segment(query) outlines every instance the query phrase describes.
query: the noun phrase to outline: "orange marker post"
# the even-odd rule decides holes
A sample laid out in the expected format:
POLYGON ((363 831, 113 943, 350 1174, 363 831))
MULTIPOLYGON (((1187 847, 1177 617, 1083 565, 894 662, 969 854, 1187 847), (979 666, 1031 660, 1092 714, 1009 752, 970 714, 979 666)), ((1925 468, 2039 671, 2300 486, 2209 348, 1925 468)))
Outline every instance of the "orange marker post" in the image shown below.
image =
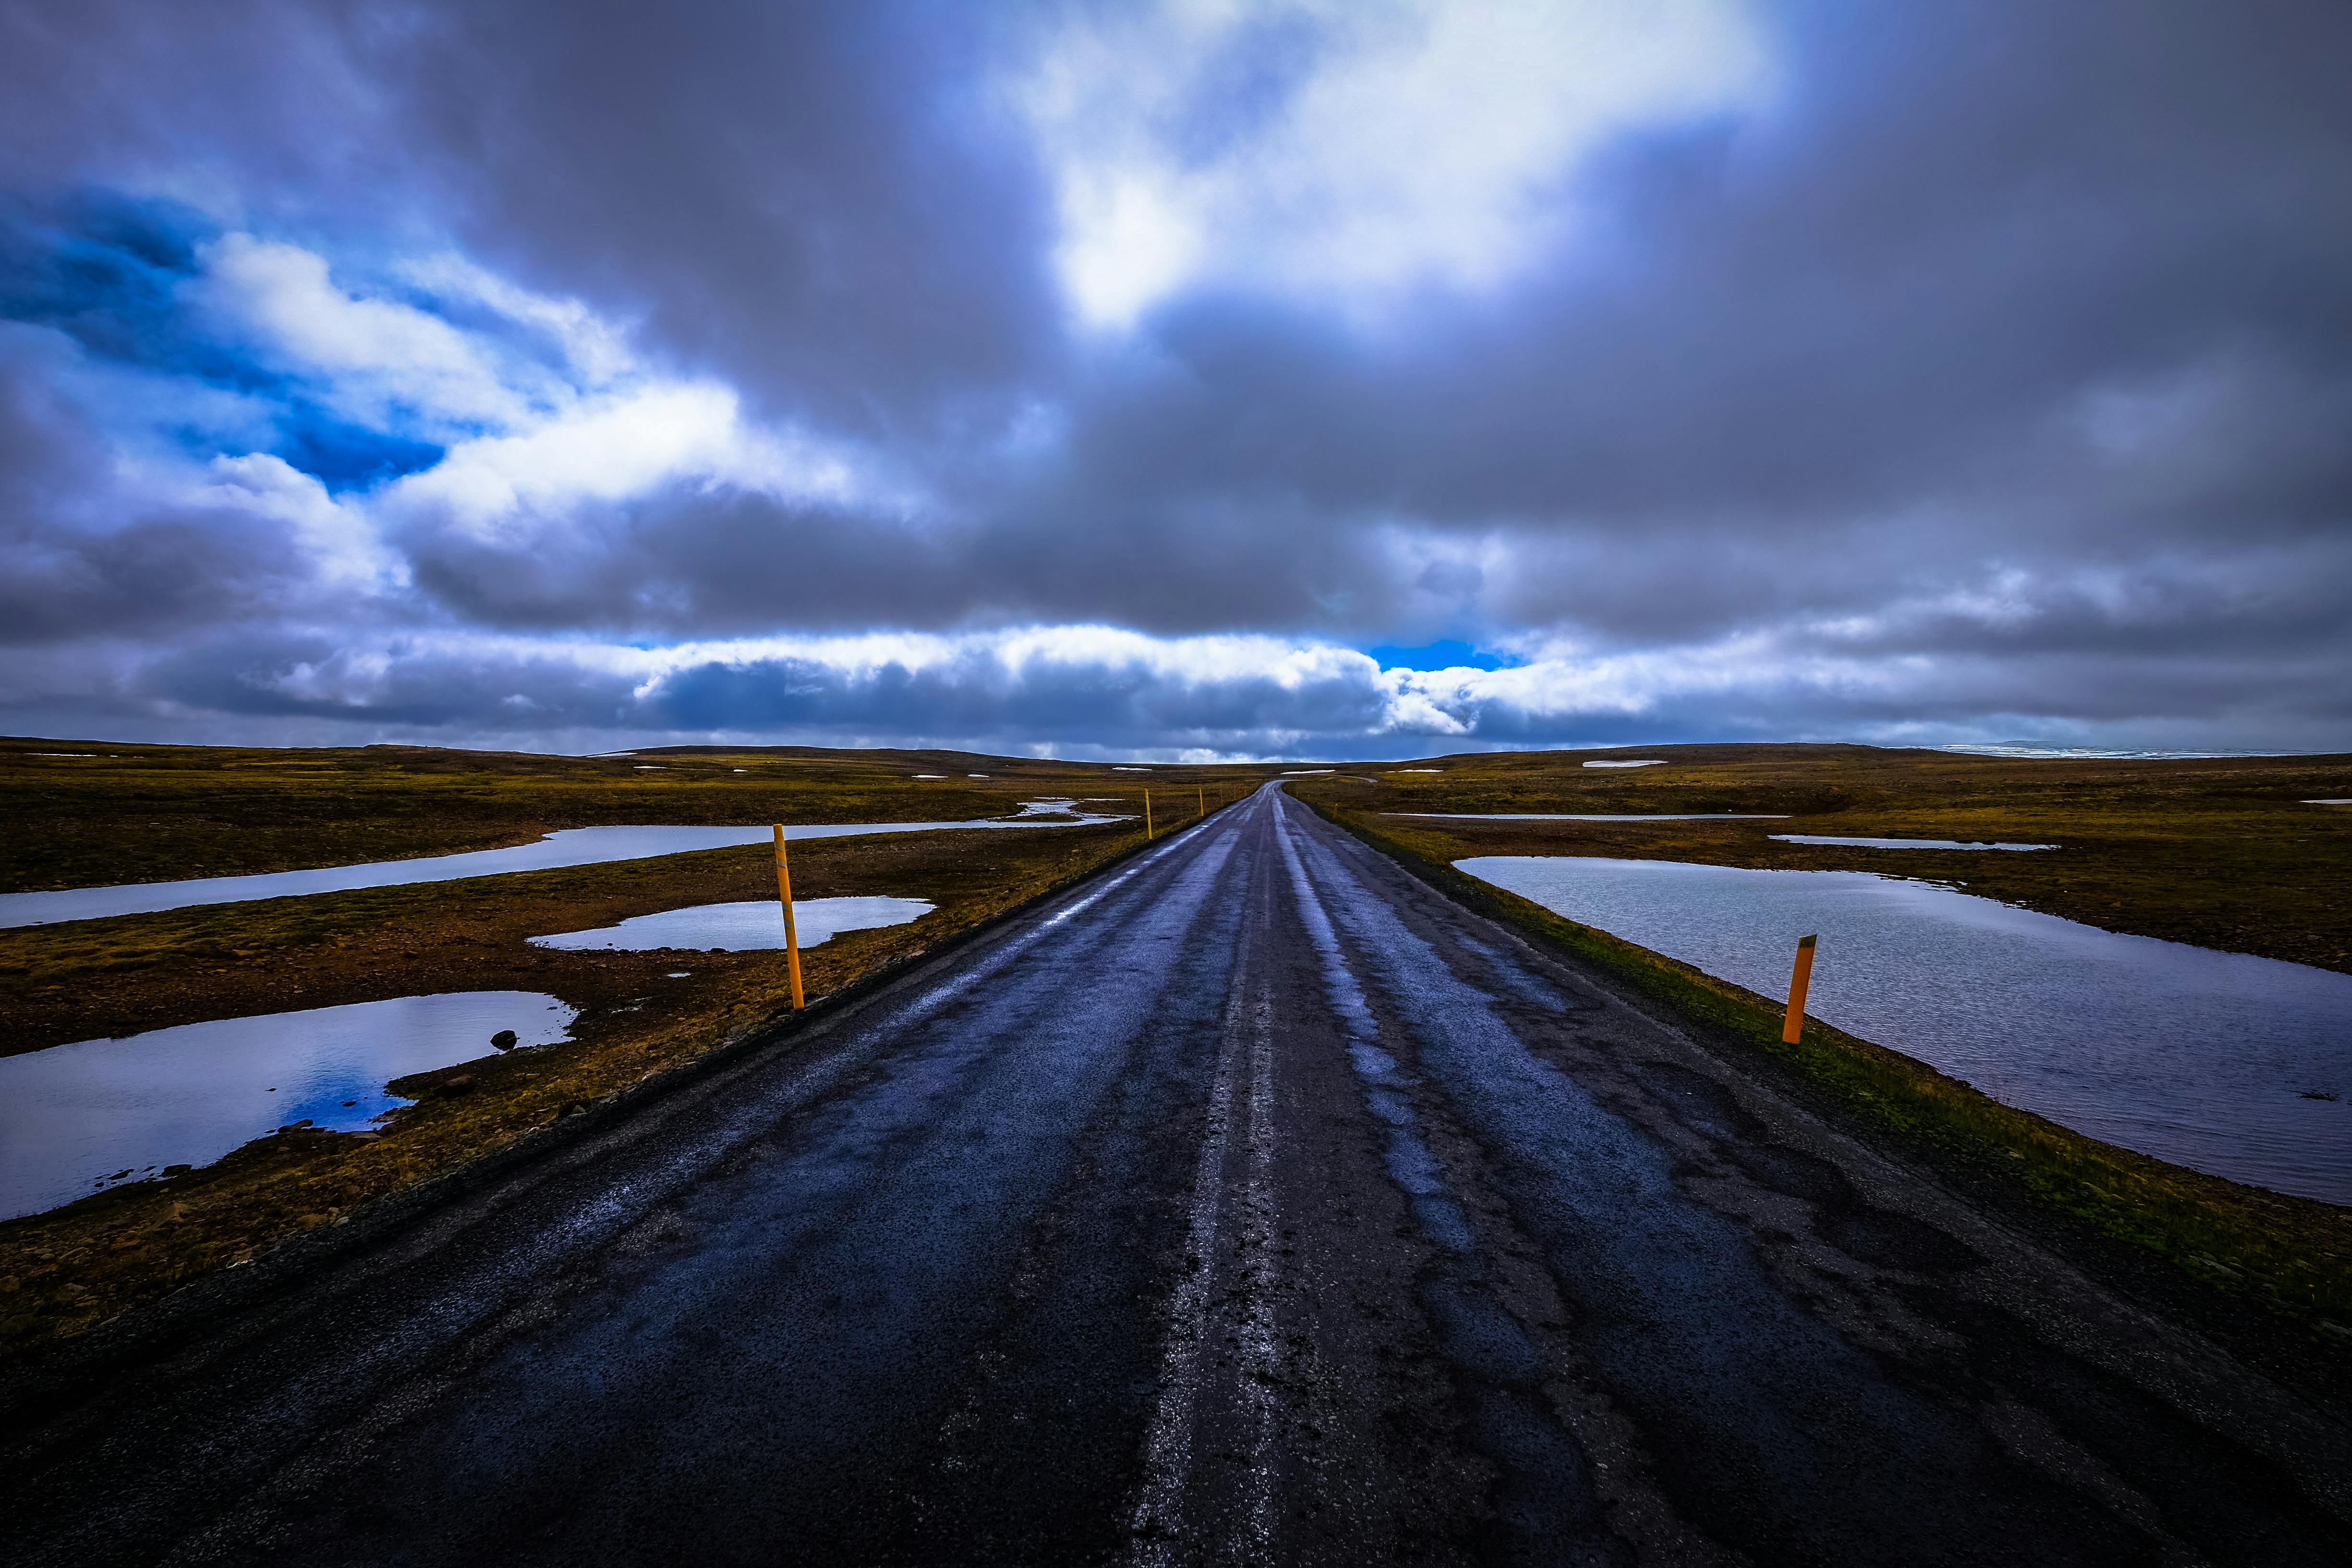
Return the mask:
POLYGON ((796 1011, 803 1006, 803 991, 787 858, 785 831, 781 824, 773 827, 776 868, 786 942, 792 1005, 796 1011))
POLYGON ((1782 1038, 1784 1043, 1794 1044, 1800 1040, 1803 1024, 1810 973, 1816 952, 1817 935, 1809 934, 1800 939, 1795 958, 1782 1038))
POLYGON ((1196 791, 1197 816, 1205 818, 1205 795, 1204 786, 1196 784, 1196 791))

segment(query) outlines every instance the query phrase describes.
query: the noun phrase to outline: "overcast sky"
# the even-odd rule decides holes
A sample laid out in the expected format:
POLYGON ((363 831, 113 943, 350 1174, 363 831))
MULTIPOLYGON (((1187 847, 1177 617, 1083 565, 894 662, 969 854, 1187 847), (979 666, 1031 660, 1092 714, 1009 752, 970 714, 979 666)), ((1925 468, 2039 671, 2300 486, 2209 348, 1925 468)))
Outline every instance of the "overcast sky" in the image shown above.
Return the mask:
POLYGON ((1396 756, 1503 746, 1777 738, 2286 751, 2352 749, 2352 11, 2339 0, 1975 0, 1758 5, 1735 0, 1048 5, 467 0, 421 4, 0 0, 0 727, 15 734, 308 743, 392 740, 587 751, 677 739, 951 745, 1076 756, 1396 756))

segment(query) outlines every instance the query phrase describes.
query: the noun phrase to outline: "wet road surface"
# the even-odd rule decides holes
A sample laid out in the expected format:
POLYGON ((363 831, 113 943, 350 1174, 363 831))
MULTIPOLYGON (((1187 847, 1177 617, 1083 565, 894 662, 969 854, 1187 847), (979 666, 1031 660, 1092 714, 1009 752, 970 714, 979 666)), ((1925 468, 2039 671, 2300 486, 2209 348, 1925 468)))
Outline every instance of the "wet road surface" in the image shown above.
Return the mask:
POLYGON ((2344 1426, 1731 1071, 1675 1025, 1449 901, 1270 789, 769 1052, 751 1056, 150 1363, 21 1422, 0 1447, 0 1529, 20 1563, 2285 1563, 2347 1562, 2352 1448, 2344 1426))

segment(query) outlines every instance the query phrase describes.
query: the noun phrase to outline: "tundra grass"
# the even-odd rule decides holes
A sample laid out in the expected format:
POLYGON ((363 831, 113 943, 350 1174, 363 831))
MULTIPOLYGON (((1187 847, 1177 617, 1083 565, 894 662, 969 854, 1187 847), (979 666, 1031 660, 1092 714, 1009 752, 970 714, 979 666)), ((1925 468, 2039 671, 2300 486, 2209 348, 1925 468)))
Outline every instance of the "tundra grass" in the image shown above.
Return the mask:
MULTIPOLYGON (((500 1057, 484 1040, 481 1058, 395 1081, 395 1091, 415 1100, 373 1133, 283 1129, 207 1167, 112 1189, 56 1211, 0 1224, 0 1356, 82 1332, 302 1230, 347 1219, 369 1204, 495 1152, 564 1115, 751 1034, 788 1010, 782 952, 553 952, 530 947, 526 938, 698 903, 774 897, 772 852, 756 846, 600 866, 68 923, 10 932, 0 1036, 12 1049, 190 1022, 464 988, 546 991, 582 1010, 569 1042, 500 1057)), ((803 954, 805 987, 813 999, 914 957, 943 939, 1083 875, 1143 841, 1139 823, 940 832, 806 841, 792 847, 796 898, 888 894, 930 900, 938 908, 912 924, 843 933, 803 954)))
POLYGON ((0 845, 0 893, 267 872, 510 847, 561 828, 614 825, 959 821, 1002 816, 1037 795, 1111 795, 1139 806, 1143 788, 1155 789, 1161 811, 1190 812, 1197 786, 1234 798, 1271 772, 1264 768, 1162 768, 1148 775, 1096 764, 944 752, 831 751, 809 748, 676 748, 591 758, 387 746, 323 749, 260 749, 134 745, 85 741, 0 739, 0 812, 11 827, 0 845))
POLYGON ((2352 796, 2352 756, 2083 761, 1993 758, 1869 747, 1755 745, 1454 756, 1411 763, 1358 765, 1290 786, 1302 798, 1339 808, 1399 837, 1443 828, 1460 857, 1495 854, 1664 858, 1757 868, 1855 870, 1941 881, 1977 894, 2106 929, 2352 972, 2352 808, 2305 805, 2307 799, 2352 796), (1416 821, 1389 813, 1787 813, 1786 821, 1502 824, 1416 821), (2059 844, 2049 852, 1893 850, 1780 844, 1769 836, 1780 833, 2059 844), (1585 760, 1662 757, 1666 765, 1628 770, 1583 768, 1585 760))
POLYGON ((1698 1019, 1789 1073, 1877 1132, 1928 1155, 1931 1164, 2009 1201, 2037 1208, 2163 1261, 2206 1287, 2300 1325, 2337 1353, 2352 1344, 2352 1210, 2228 1182, 2101 1142, 2010 1107, 1910 1058, 1808 1018, 1797 1044, 1782 1043, 1783 1005, 1467 876, 1453 868, 1454 859, 1496 851, 1445 825, 1411 824, 1310 801, 1338 824, 1454 896, 1623 979, 1638 992, 1698 1019))

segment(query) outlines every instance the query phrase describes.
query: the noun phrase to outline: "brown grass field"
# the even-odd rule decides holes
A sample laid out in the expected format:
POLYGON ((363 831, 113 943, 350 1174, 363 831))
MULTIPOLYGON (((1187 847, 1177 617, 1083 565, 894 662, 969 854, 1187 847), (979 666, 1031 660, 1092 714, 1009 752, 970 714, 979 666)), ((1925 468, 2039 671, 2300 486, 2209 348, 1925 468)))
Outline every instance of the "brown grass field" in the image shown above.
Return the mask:
MULTIPOLYGON (((2352 810, 2300 804, 2352 793, 2352 757, 2105 762, 2021 761, 1844 746, 1671 746, 1637 751, 1496 753, 1357 765, 1292 783, 1294 793, 1433 879, 1702 1019, 1882 1134, 1974 1182, 2174 1265, 2205 1285, 2314 1325, 2352 1321, 2352 1215, 2130 1156, 1990 1101, 1913 1061, 1813 1023, 1800 1048, 1780 1049, 1773 1004, 1459 877, 1451 861, 1483 854, 1632 856, 1920 876, 2096 926, 2352 970, 2352 810), (1931 854, 1780 846, 1769 831, 2059 842, 2056 854, 1931 854), (1468 824, 1390 815, 1428 812, 1790 812, 1786 823, 1468 824), (1666 766, 1619 771, 1580 765, 1609 755, 1664 758, 1666 766)), ((0 1055, 191 1022, 457 989, 545 990, 583 1010, 570 1042, 402 1080, 415 1103, 373 1135, 286 1131, 212 1165, 0 1226, 0 1354, 83 1332, 183 1284, 502 1150, 562 1117, 771 1026, 785 1008, 781 953, 551 953, 524 939, 694 903, 772 896, 769 852, 755 847, 562 870, 79 921, 10 931, 0 970, 0 1055)), ((0 740, 0 793, 12 829, 0 851, 0 892, 226 875, 506 847, 556 828, 598 825, 963 820, 1004 815, 1038 795, 1117 797, 1133 811, 1149 786, 1162 831, 1276 776, 1281 766, 1115 768, 954 752, 675 748, 600 759, 388 747, 291 751, 0 740)), ((812 840, 793 849, 797 895, 904 894, 940 906, 915 925, 843 934, 807 955, 812 996, 875 976, 1141 845, 1141 823, 812 840)))
POLYGON ((1293 794, 1459 898, 1617 975, 1634 989, 1713 1027, 1724 1047, 1842 1121, 2027 1219, 2161 1263, 2216 1295, 2299 1324, 2335 1354, 2352 1342, 2352 1210, 2241 1185, 2105 1144, 2003 1104, 1911 1058, 1809 1018, 1797 1045, 1781 1043, 1783 1005, 1454 871, 1454 860, 1492 854, 1675 858, 1738 866, 1866 870, 1947 881, 1978 893, 2099 926, 2346 970, 2352 940, 2352 808, 2303 805, 2307 798, 2352 795, 2352 757, 2084 763, 1998 760, 1853 747, 1657 747, 1616 755, 1668 758, 1667 767, 1583 770, 1589 753, 1451 757, 1404 766, 1444 767, 1435 774, 1354 768, 1293 786, 1293 794), (1452 811, 1791 812, 1788 822, 1462 824, 1395 814, 1452 811), (2059 852, 2022 854, 1868 850, 1775 844, 1772 832, 2061 843, 2059 852))
MULTIPOLYGON (((566 1043, 479 1059, 399 1081, 415 1102, 374 1134, 284 1130, 201 1170, 122 1185, 47 1214, 0 1223, 0 1354, 79 1333, 280 1241, 503 1150, 562 1117, 771 1026, 790 1011, 782 952, 551 952, 526 939, 693 904, 775 897, 772 852, 754 846, 587 867, 12 929, 0 964, 0 1055, 187 1023, 454 990, 541 990, 582 1010, 566 1043)), ((671 752, 634 760, 527 757, 381 748, 324 752, 140 747, 38 741, 0 743, 0 790, 11 815, 6 890, 230 874, 500 847, 559 827, 606 824, 964 820, 1003 816, 1039 795, 1096 796, 1095 813, 1139 813, 1147 786, 1162 832, 1250 789, 1269 769, 1155 769, 1152 774, 952 753, 671 752), (37 757, 42 751, 117 752, 91 758, 37 757)), ((792 847, 796 898, 888 894, 929 899, 939 908, 911 925, 843 933, 803 955, 811 1000, 883 973, 1143 844, 1139 815, 1110 825, 866 836, 806 841, 792 847)))
POLYGON ((1734 745, 1452 756, 1415 763, 1355 766, 1292 786, 1299 796, 1381 825, 1381 832, 1434 859, 1496 854, 1667 858, 1748 867, 1862 870, 1953 883, 1971 892, 2098 927, 2352 971, 2352 808, 2303 805, 2307 798, 2352 797, 2352 757, 2082 761, 2006 759, 1838 745, 1734 745), (1421 821, 1388 814, 1414 812, 1790 813, 1788 821, 1708 823, 1475 823, 1421 821), (1769 833, 2060 843, 2056 853, 1896 851, 1779 844, 1769 833), (1668 765, 1632 770, 1585 769, 1586 760, 1656 757, 1668 765), (1400 768, 1442 767, 1436 774, 1401 773, 1400 768))

